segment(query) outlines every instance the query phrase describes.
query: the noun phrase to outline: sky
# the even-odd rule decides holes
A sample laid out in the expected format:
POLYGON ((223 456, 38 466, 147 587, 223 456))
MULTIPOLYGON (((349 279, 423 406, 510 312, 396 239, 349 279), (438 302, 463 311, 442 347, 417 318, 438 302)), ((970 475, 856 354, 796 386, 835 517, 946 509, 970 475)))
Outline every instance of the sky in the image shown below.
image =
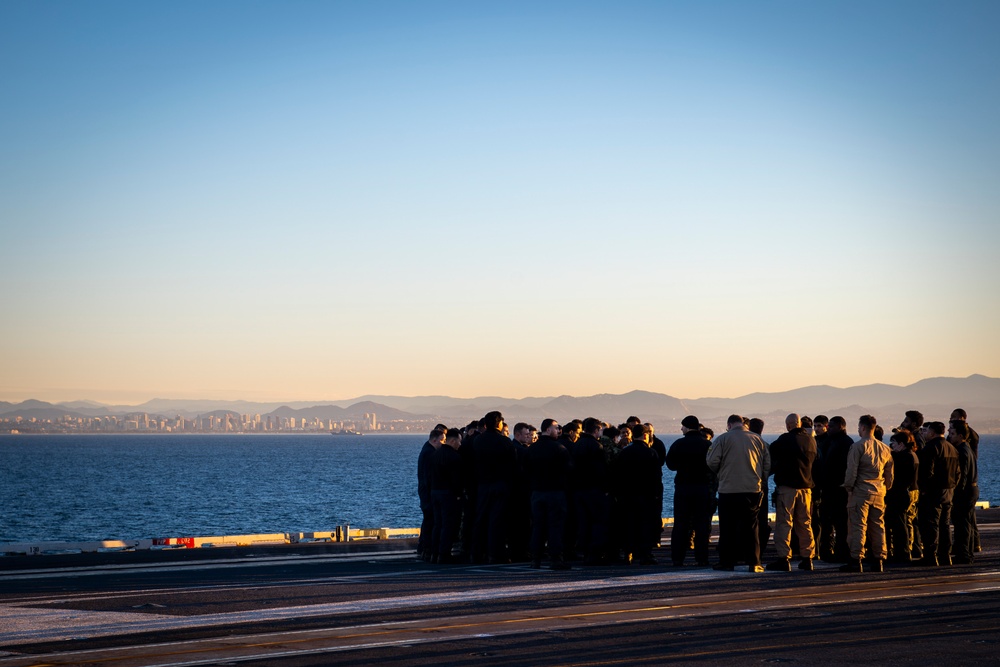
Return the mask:
POLYGON ((367 394, 525 397, 656 391, 683 398, 727 397, 813 385, 908 384, 929 376, 1000 375, 1000 51, 998 2, 344 2, 0 2, 0 400, 139 402, 155 397, 267 400, 339 400, 367 394))

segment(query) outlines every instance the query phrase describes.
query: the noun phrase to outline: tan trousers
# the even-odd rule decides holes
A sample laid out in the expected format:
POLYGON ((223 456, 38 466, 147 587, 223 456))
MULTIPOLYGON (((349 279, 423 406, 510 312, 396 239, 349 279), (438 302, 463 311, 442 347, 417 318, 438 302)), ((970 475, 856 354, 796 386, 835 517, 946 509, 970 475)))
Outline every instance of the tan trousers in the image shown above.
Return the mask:
POLYGON ((884 495, 859 494, 849 493, 848 500, 848 541, 851 559, 860 559, 866 556, 878 559, 886 559, 888 555, 884 519, 884 495))
POLYGON ((791 558, 791 536, 793 529, 798 541, 800 555, 804 558, 813 558, 815 554, 815 545, 811 527, 812 515, 811 489, 797 489, 785 486, 778 486, 774 494, 776 519, 774 531, 774 540, 779 558, 791 558))

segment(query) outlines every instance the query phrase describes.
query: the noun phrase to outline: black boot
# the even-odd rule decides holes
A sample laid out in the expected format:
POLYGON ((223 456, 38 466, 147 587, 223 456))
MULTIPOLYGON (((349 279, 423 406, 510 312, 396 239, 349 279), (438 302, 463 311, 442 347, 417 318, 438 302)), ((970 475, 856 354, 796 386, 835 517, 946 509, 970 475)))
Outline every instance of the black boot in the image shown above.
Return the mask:
POLYGON ((877 572, 879 573, 884 572, 884 559, 872 559, 869 563, 868 569, 873 572, 877 572))
POLYGON ((769 563, 765 568, 769 571, 773 571, 790 572, 791 568, 790 561, 787 559, 782 558, 769 563))
POLYGON ((810 571, 814 570, 813 562, 812 558, 803 558, 799 563, 798 568, 801 570, 810 571))
POLYGON ((860 558, 856 559, 851 557, 846 564, 842 565, 839 569, 841 572, 852 573, 859 573, 863 572, 862 562, 860 558))

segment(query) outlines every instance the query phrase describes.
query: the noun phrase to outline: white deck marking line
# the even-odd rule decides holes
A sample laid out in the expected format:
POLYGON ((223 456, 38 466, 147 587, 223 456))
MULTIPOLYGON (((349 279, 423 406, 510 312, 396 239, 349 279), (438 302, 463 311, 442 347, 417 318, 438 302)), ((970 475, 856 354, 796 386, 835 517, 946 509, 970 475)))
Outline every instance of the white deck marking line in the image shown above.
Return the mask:
MULTIPOLYGON (((222 637, 134 646, 53 653, 46 655, 21 655, 16 658, 0 659, 0 666, 36 665, 47 660, 53 664, 68 664, 67 659, 114 660, 121 665, 143 665, 147 667, 183 667, 340 652, 392 646, 467 640, 482 637, 502 636, 542 631, 546 629, 545 623, 556 620, 573 623, 573 629, 589 627, 737 613, 732 604, 740 601, 737 594, 707 597, 721 599, 701 601, 703 596, 672 599, 651 600, 637 607, 621 605, 583 605, 555 608, 535 613, 519 611, 479 616, 453 616, 434 620, 422 619, 393 623, 381 623, 345 627, 264 633, 239 637, 222 637), (213 654, 212 658, 150 663, 150 659, 160 660, 181 652, 213 654), (320 647, 288 650, 287 643, 328 643, 320 647), (355 640, 367 629, 375 629, 368 641, 336 644, 345 640, 355 640), (387 640, 384 635, 407 633, 407 638, 387 640), (256 649, 256 653, 248 654, 243 651, 256 649), (431 631, 434 637, 425 637, 431 631)), ((788 590, 774 590, 774 598, 760 598, 756 607, 748 612, 783 610, 821 605, 862 603, 931 596, 941 593, 935 586, 922 587, 906 585, 896 592, 878 592, 857 598, 857 583, 834 586, 829 599, 817 600, 817 593, 808 591, 794 596, 782 595, 788 590)), ((945 593, 974 593, 1000 590, 1000 583, 972 581, 970 588, 953 588, 945 593)), ((954 577, 942 577, 937 583, 947 585, 954 577)))
POLYGON ((5 604, 0 605, 0 642, 3 646, 155 631, 164 631, 248 623, 308 618, 335 615, 402 609, 425 606, 455 604, 544 595, 550 593, 589 591, 682 581, 698 581, 714 578, 740 576, 740 573, 718 573, 709 571, 689 574, 669 572, 645 575, 468 590, 310 605, 186 616, 155 615, 137 612, 106 612, 66 609, 47 609, 5 604))

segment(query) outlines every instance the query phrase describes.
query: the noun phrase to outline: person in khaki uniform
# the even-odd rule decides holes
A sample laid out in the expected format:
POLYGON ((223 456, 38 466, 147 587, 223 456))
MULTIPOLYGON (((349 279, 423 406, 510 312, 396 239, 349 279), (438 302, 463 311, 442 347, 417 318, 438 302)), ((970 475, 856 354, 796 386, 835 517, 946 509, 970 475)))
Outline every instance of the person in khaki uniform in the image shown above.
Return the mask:
POLYGON ((887 555, 886 534, 884 521, 885 495, 893 480, 893 465, 890 448, 873 437, 877 419, 870 415, 864 415, 859 418, 858 431, 860 439, 853 444, 848 454, 848 462, 843 487, 848 491, 848 536, 850 559, 840 570, 844 572, 861 572, 866 543, 873 571, 881 572, 887 555))

